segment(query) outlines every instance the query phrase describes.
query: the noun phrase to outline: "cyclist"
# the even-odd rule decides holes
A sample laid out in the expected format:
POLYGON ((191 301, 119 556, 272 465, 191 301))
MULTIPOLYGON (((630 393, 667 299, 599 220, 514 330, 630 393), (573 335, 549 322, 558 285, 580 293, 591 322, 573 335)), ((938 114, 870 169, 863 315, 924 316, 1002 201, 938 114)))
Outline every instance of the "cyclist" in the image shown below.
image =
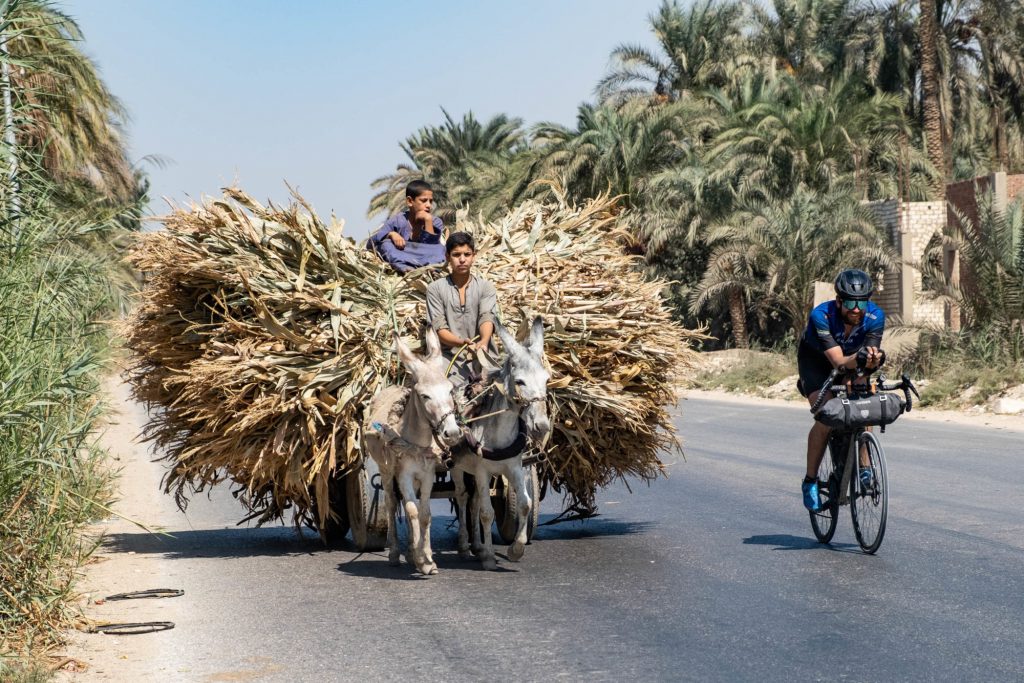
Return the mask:
MULTIPOLYGON (((811 311, 806 329, 798 348, 799 389, 813 407, 820 389, 834 367, 852 371, 858 367, 858 355, 865 368, 876 369, 885 357, 880 349, 884 326, 884 311, 870 300, 874 288, 870 276, 864 271, 852 268, 841 271, 835 281, 836 299, 818 305, 811 311)), ((808 510, 816 511, 821 508, 817 479, 817 474, 831 430, 821 422, 815 421, 808 435, 805 477, 802 484, 803 503, 808 510)), ((861 476, 870 477, 870 470, 865 470, 861 476)))

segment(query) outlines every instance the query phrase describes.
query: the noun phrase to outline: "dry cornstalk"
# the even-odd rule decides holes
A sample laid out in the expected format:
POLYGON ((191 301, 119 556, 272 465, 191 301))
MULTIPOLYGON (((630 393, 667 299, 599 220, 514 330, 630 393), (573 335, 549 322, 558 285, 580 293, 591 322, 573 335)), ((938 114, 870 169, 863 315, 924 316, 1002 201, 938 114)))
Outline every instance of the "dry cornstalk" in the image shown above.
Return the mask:
MULTIPOLYGON (((184 506, 192 494, 225 480, 236 483, 242 500, 261 523, 281 516, 290 508, 299 519, 313 519, 321 528, 327 519, 330 482, 359 462, 358 427, 364 406, 377 390, 396 380, 397 365, 391 354, 391 332, 398 330, 417 346, 424 317, 423 291, 442 271, 429 267, 400 278, 354 241, 343 236, 341 223, 324 224, 300 198, 290 207, 263 206, 233 187, 220 199, 172 212, 163 231, 141 235, 129 261, 147 276, 139 306, 123 328, 135 360, 128 374, 135 396, 152 408, 145 435, 156 442, 170 466, 163 485, 184 506)), ((552 373, 548 399, 554 426, 543 477, 579 508, 593 509, 595 489, 627 475, 650 479, 662 472, 658 452, 678 445, 666 408, 675 404, 675 377, 690 367, 695 356, 688 344, 698 336, 673 322, 659 295, 664 283, 645 279, 622 245, 629 237, 615 228, 615 201, 603 196, 583 206, 524 204, 496 223, 483 224, 460 216, 459 227, 475 233, 480 250, 477 268, 497 286, 504 320, 514 323, 529 312, 540 312, 547 322, 546 354, 552 373)))

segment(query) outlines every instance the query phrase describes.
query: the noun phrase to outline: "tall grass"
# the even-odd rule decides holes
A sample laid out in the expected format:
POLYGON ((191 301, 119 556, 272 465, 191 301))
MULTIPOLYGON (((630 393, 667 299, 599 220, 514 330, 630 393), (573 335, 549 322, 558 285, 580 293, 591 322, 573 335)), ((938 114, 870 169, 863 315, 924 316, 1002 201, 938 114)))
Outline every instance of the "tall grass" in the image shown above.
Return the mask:
POLYGON ((122 140, 123 108, 105 87, 90 59, 78 48, 82 36, 75 22, 46 0, 0 0, 0 33, 3 39, 0 68, 0 241, 0 680, 44 680, 47 668, 31 661, 59 638, 60 629, 75 617, 72 597, 76 571, 93 547, 81 537, 82 527, 97 515, 110 482, 92 435, 102 409, 97 395, 98 377, 108 352, 109 336, 102 322, 115 312, 125 280, 119 267, 118 240, 138 223, 138 206, 144 205, 145 178, 128 163, 122 140))
POLYGON ((16 221, 0 223, 0 657, 32 654, 55 642, 60 629, 75 616, 71 603, 75 572, 92 547, 80 537, 82 527, 101 511, 96 502, 105 500, 109 479, 94 441, 94 428, 102 410, 97 394, 98 375, 109 348, 108 328, 100 321, 110 318, 121 298, 115 249, 110 247, 121 229, 113 215, 101 216, 98 222, 88 221, 85 213, 55 208, 35 191, 26 193, 25 215, 16 221))

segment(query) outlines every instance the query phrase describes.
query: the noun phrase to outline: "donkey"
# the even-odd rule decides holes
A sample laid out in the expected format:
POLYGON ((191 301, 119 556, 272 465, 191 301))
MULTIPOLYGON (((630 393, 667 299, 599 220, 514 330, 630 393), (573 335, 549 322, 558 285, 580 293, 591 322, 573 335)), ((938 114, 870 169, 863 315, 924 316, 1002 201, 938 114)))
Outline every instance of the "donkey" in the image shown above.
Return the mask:
POLYGON ((458 540, 459 557, 470 557, 469 534, 472 534, 472 546, 486 570, 497 568, 490 530, 494 514, 488 490, 492 476, 504 476, 516 492, 518 529, 515 539, 508 551, 508 558, 516 562, 524 555, 527 538, 527 527, 531 506, 540 502, 531 500, 523 472, 522 457, 528 438, 536 443, 542 442, 550 432, 551 426, 547 415, 546 390, 549 374, 543 364, 543 321, 538 315, 533 321, 528 342, 522 346, 499 322, 494 325, 508 356, 501 369, 489 364, 484 367, 485 377, 493 383, 479 409, 480 419, 471 423, 467 442, 472 450, 461 449, 455 453, 453 477, 460 522, 458 540), (475 478, 474 514, 468 514, 469 497, 463 477, 464 472, 475 478), (482 524, 484 532, 482 545, 479 537, 482 524))
POLYGON ((421 358, 414 354, 396 333, 395 340, 400 360, 411 378, 411 386, 388 386, 372 398, 365 413, 362 428, 364 452, 370 455, 379 466, 388 523, 387 538, 390 565, 398 565, 400 556, 396 524, 398 505, 395 489, 396 481, 402 498, 409 531, 409 551, 406 558, 424 575, 437 574, 430 543, 430 503, 436 468, 443 453, 463 439, 463 431, 457 419, 452 382, 446 377, 447 361, 442 357, 438 335, 429 328, 426 337, 427 355, 421 358))

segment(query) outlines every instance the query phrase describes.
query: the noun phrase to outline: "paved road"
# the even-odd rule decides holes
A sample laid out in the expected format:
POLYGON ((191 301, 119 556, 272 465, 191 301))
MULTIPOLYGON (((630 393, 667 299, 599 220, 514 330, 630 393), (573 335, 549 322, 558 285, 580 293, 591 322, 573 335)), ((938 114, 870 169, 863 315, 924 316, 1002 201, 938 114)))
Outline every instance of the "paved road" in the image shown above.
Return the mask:
MULTIPOLYGON (((892 486, 889 530, 878 556, 863 556, 856 546, 846 509, 832 548, 815 543, 798 495, 807 418, 802 409, 774 404, 745 405, 700 399, 683 403, 681 426, 688 459, 669 464, 670 477, 648 486, 614 487, 600 495, 601 518, 540 528, 522 563, 502 561, 496 573, 457 560, 448 511, 436 506, 434 535, 441 575, 427 579, 387 565, 385 555, 322 550, 314 539, 299 539, 291 528, 237 529, 238 505, 224 492, 194 500, 187 516, 170 517, 174 540, 139 533, 115 534, 108 547, 167 558, 158 577, 131 577, 141 589, 159 581, 187 591, 169 607, 178 628, 150 636, 152 680, 212 681, 473 680, 703 680, 1024 681, 1024 434, 903 419, 884 434, 892 486)), ((542 519, 552 519, 557 501, 547 500, 542 519)), ((154 504, 170 514, 171 500, 154 497, 154 504)))

